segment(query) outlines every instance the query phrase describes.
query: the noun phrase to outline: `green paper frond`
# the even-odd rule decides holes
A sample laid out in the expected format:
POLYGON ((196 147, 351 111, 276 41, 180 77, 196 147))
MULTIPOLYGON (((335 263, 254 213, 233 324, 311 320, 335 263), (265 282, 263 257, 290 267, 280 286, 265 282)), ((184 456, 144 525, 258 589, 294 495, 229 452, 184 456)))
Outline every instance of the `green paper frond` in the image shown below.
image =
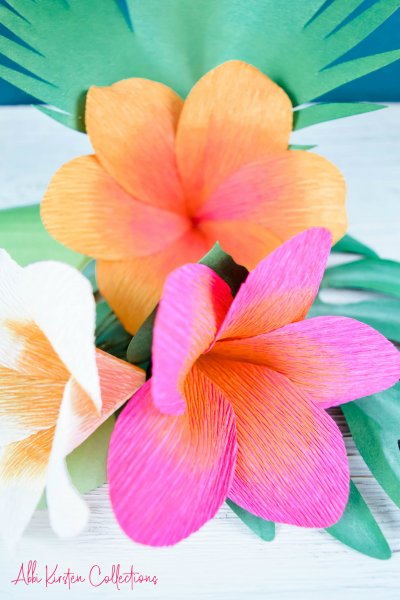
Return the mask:
MULTIPOLYGON (((9 7, 0 5, 0 21, 19 41, 0 36, 0 52, 14 63, 15 67, 0 66, 0 76, 49 106, 41 109, 64 124, 84 131, 84 108, 86 93, 91 85, 108 85, 127 77, 144 77, 165 83, 184 96, 205 72, 227 60, 240 59, 254 64, 284 88, 291 98, 294 106, 309 102, 337 87, 400 59, 400 50, 345 61, 346 53, 361 42, 398 8, 398 0, 379 0, 352 19, 353 12, 362 4, 362 0, 335 0, 326 8, 324 0, 309 0, 295 4, 270 0, 169 0, 160 8, 160 0, 125 0, 125 9, 115 0, 100 1, 96 0, 8 0, 9 7)), ((324 109, 323 121, 373 109, 370 105, 347 104, 341 116, 335 107, 324 109)), ((303 117, 298 114, 296 118, 309 118, 310 111, 303 117)))

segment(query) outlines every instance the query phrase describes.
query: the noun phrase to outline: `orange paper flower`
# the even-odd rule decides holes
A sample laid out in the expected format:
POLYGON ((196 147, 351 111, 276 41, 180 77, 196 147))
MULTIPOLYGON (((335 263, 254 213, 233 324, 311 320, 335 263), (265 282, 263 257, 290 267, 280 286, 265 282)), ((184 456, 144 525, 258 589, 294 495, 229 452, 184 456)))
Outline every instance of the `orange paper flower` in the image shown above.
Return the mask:
POLYGON ((292 123, 292 105, 285 92, 256 68, 240 61, 230 61, 212 70, 195 85, 185 102, 172 90, 157 82, 135 78, 122 81, 108 87, 90 89, 87 98, 86 125, 96 155, 80 157, 64 165, 51 181, 42 205, 42 218, 49 232, 63 244, 97 259, 97 274, 100 290, 128 330, 133 334, 158 302, 166 275, 184 263, 196 261, 210 249, 217 240, 236 261, 251 269, 265 256, 284 241, 311 226, 324 226, 332 232, 334 242, 346 231, 345 183, 337 168, 319 155, 299 150, 289 151, 288 146, 292 123))

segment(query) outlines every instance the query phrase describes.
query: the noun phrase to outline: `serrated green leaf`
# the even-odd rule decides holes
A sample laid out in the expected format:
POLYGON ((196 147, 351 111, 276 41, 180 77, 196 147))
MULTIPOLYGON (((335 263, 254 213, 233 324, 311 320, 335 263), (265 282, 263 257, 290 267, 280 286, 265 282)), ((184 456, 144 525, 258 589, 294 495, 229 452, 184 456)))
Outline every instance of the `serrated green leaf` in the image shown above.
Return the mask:
MULTIPOLYGON (((83 494, 93 490, 102 485, 107 481, 107 459, 108 449, 112 432, 115 424, 115 418, 112 414, 101 426, 67 457, 67 463, 68 469, 72 482, 78 491, 83 494)), ((38 504, 38 509, 46 507, 45 493, 38 504)))
POLYGON ((334 525, 326 529, 327 532, 344 544, 368 556, 383 560, 391 558, 391 551, 386 539, 366 503, 355 485, 351 481, 349 499, 344 512, 340 520, 334 525))
POLYGON ((275 523, 273 522, 262 519, 252 514, 244 509, 240 507, 231 500, 227 499, 226 501, 228 505, 243 522, 257 535, 264 541, 270 541, 274 540, 275 536, 275 523))
POLYGON ((357 102, 353 103, 330 103, 316 104, 293 112, 294 122, 293 130, 298 130, 320 123, 365 113, 378 110, 385 108, 385 106, 377 104, 357 102))
POLYGON ((387 338, 400 343, 400 300, 389 298, 379 298, 376 300, 342 304, 340 303, 335 304, 323 302, 317 297, 307 316, 308 318, 320 316, 342 316, 356 319, 363 322, 377 330, 387 338))
POLYGON ((400 263, 394 261, 375 258, 364 258, 354 262, 328 268, 325 272, 321 285, 322 289, 328 287, 369 290, 394 296, 400 299, 400 263))
POLYGON ((124 328, 106 301, 102 300, 96 304, 96 346, 102 350, 119 358, 126 359, 127 348, 131 340, 131 336, 124 328))
POLYGON ((342 409, 355 443, 361 455, 375 478, 394 503, 400 507, 400 383, 390 389, 350 403, 342 405, 342 409))
MULTIPOLYGON (((167 84, 183 96, 205 72, 227 60, 240 59, 253 64, 267 74, 287 91, 295 106, 308 102, 336 87, 391 63, 400 56, 397 50, 337 64, 350 48, 358 44, 398 8, 398 0, 379 0, 354 18, 352 14, 361 0, 333 0, 328 7, 324 0, 311 0, 296 3, 295 11, 286 3, 273 0, 168 0, 159 11, 159 0, 125 0, 131 19, 126 19, 116 0, 101 3, 96 0, 42 0, 38 2, 11 0, 10 4, 17 12, 0 5, 0 20, 22 43, 0 37, 0 51, 15 64, 15 69, 0 64, 0 76, 49 105, 45 110, 55 118, 80 130, 84 130, 84 107, 87 90, 92 85, 108 85, 118 80, 130 77, 146 77, 167 84)), ((323 118, 330 118, 328 109, 323 118)))
POLYGON ((333 246, 332 251, 333 252, 349 253, 376 258, 378 258, 378 255, 373 249, 347 234, 346 234, 333 246))
POLYGON ((0 247, 5 249, 20 264, 24 266, 33 262, 44 260, 59 260, 70 264, 76 267, 81 266, 87 258, 71 250, 60 244, 49 235, 43 225, 40 218, 40 210, 38 205, 32 205, 23 207, 1 210, 0 213, 0 247))

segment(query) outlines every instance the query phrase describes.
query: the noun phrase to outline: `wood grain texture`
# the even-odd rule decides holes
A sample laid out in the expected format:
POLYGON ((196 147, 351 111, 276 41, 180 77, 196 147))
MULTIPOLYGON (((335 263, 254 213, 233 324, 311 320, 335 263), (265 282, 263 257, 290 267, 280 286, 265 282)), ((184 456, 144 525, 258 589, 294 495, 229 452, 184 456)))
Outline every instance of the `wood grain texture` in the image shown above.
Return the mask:
MULTIPOLYGON (((373 480, 350 438, 346 435, 351 470, 356 484, 369 503, 395 551, 392 560, 382 562, 367 558, 343 546, 324 532, 279 525, 276 540, 271 543, 263 542, 250 532, 225 505, 216 518, 188 540, 173 548, 155 549, 135 545, 119 531, 110 509, 106 486, 87 495, 91 510, 90 526, 78 539, 64 541, 56 539, 49 527, 46 511, 38 512, 14 555, 7 554, 4 548, 0 548, 0 598, 6 600, 25 598, 40 599, 124 598, 176 600, 262 600, 315 600, 397 600, 400 596, 400 513, 373 480), (110 585, 95 588, 78 583, 69 590, 64 586, 14 586, 9 582, 16 577, 21 561, 37 560, 39 570, 43 570, 46 563, 52 568, 58 563, 60 573, 67 568, 86 575, 90 565, 98 563, 107 574, 114 562, 126 569, 133 563, 136 570, 160 578, 157 586, 143 585, 119 590, 110 585)), ((400 144, 400 105, 393 105, 386 110, 317 126, 295 133, 292 142, 299 144, 319 144, 315 151, 329 158, 341 168, 348 182, 348 206, 351 233, 372 246, 385 257, 400 259, 400 144)), ((66 129, 31 108, 0 108, 0 208, 39 202, 50 176, 66 160, 91 151, 86 136, 66 129)), ((338 420, 346 431, 340 412, 336 411, 338 420)))

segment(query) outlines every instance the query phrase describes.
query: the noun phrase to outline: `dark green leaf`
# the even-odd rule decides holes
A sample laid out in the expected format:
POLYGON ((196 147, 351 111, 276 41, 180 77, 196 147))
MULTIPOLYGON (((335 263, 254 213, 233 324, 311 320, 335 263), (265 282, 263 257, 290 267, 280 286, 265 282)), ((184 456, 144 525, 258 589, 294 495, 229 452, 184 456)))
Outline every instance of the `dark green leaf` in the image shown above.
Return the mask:
MULTIPOLYGON (((67 464, 69 473, 73 484, 80 493, 84 494, 104 484, 107 480, 107 459, 108 449, 112 432, 115 424, 115 417, 111 415, 101 426, 67 457, 67 464)), ((46 507, 45 495, 43 495, 38 505, 38 509, 46 507)))
POLYGON ((229 499, 226 500, 228 505, 243 522, 257 535, 264 541, 272 541, 275 537, 275 523, 273 522, 262 519, 252 514, 244 509, 240 507, 229 499))
POLYGON ((375 258, 364 258, 354 262, 328 268, 325 272, 322 282, 321 287, 345 288, 369 290, 391 295, 400 298, 400 263, 394 261, 375 258))
POLYGON ((126 354, 128 346, 131 340, 131 336, 124 328, 106 301, 99 301, 96 306, 96 346, 106 352, 122 359, 126 359, 126 354))
POLYGON ((217 242, 213 247, 199 262, 209 267, 219 275, 230 287, 233 295, 235 295, 240 287, 247 277, 248 273, 246 268, 236 263, 229 254, 226 253, 217 242))
POLYGON ((40 210, 38 205, 32 205, 23 207, 8 209, 0 211, 0 247, 8 251, 13 259, 23 266, 41 260, 59 260, 70 264, 77 267, 81 266, 87 260, 83 255, 76 253, 55 241, 47 232, 42 223, 40 216, 40 210))
MULTIPOLYGON (((275 0, 248 0, 170 0, 163 3, 163 10, 159 10, 160 0, 126 0, 130 16, 130 23, 115 0, 104 1, 92 0, 41 0, 35 3, 24 0, 8 0, 8 5, 0 5, 0 22, 21 41, 16 41, 0 36, 0 51, 14 63, 15 67, 0 66, 0 76, 49 105, 45 110, 62 123, 84 130, 85 97, 90 85, 107 85, 127 77, 144 77, 165 83, 184 96, 205 72, 227 60, 240 59, 255 65, 285 89, 296 106, 310 101, 335 88, 397 60, 400 54, 397 50, 344 62, 343 57, 354 46, 361 42, 398 8, 398 0, 380 0, 354 17, 353 11, 363 0, 333 0, 328 7, 323 0, 311 0, 296 3, 295 10, 288 10, 288 3, 275 0)), ((339 109, 317 108, 313 118, 310 112, 298 117, 305 122, 338 117, 339 109)), ((353 105, 341 111, 346 113, 365 111, 365 105, 353 105)))
POLYGON ((400 383, 394 387, 385 391, 354 402, 342 405, 342 409, 355 443, 361 455, 377 481, 396 505, 400 507, 400 383))
POLYGON ((336 524, 326 529, 328 533, 346 545, 368 556, 375 558, 384 560, 390 558, 391 554, 390 548, 383 534, 371 512, 355 485, 351 482, 349 499, 342 517, 336 524))
POLYGON ((157 308, 156 308, 146 320, 132 339, 127 350, 127 360, 136 365, 141 365, 151 361, 151 352, 153 335, 153 331, 157 308))
POLYGON ((378 258, 377 253, 371 248, 347 234, 346 234, 333 246, 332 250, 333 252, 348 253, 371 257, 378 258))
POLYGON ((308 314, 308 317, 325 316, 343 316, 356 319, 365 323, 376 329, 386 337, 392 340, 400 343, 400 300, 389 298, 379 298, 376 300, 344 304, 335 304, 323 302, 317 297, 308 314))

